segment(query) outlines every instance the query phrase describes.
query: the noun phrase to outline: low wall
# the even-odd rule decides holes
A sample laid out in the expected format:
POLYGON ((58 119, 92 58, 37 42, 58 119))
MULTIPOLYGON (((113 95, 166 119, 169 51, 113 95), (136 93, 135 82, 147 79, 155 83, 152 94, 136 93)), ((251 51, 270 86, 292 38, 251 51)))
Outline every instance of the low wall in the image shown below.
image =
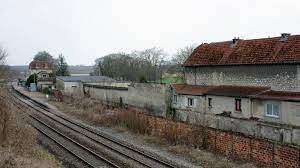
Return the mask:
MULTIPOLYGON (((244 160, 252 162, 260 166, 282 168, 296 168, 300 167, 300 151, 299 147, 281 144, 263 139, 245 135, 230 131, 226 131, 218 129, 211 128, 207 128, 207 145, 207 149, 214 153, 225 155, 232 159, 244 160)), ((156 134, 160 134, 162 133, 161 129, 171 125, 174 125, 182 131, 179 132, 188 132, 194 128, 190 125, 179 122, 172 121, 167 119, 148 116, 151 129, 152 128, 156 128, 156 130, 152 130, 152 133, 156 134)), ((197 138, 201 138, 202 134, 197 138)), ((201 144, 198 145, 201 146, 201 144)))
POLYGON ((166 98, 167 86, 162 84, 135 83, 128 86, 128 88, 124 87, 116 86, 103 86, 87 84, 83 86, 85 94, 91 97, 102 101, 116 103, 121 103, 128 106, 132 106, 136 107, 153 115, 160 116, 165 116, 165 112, 167 107, 166 102, 166 98))
POLYGON ((300 127, 273 123, 267 123, 267 122, 244 119, 235 118, 223 116, 218 116, 214 115, 188 111, 180 110, 176 110, 176 119, 179 121, 184 122, 188 124, 198 125, 202 125, 207 126, 212 128, 221 129, 227 131, 232 131, 244 134, 246 135, 258 137, 271 140, 276 142, 283 143, 298 145, 300 146, 300 127))

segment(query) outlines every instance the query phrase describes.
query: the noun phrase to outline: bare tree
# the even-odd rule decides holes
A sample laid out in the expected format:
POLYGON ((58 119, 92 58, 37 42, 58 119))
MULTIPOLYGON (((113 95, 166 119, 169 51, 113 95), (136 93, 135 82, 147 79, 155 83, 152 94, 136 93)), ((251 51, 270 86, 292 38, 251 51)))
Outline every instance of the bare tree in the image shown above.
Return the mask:
POLYGON ((167 55, 164 51, 163 49, 155 47, 147 49, 146 49, 142 51, 137 52, 138 56, 143 59, 151 63, 152 65, 153 66, 157 65, 161 65, 161 64, 167 55))
POLYGON ((7 51, 1 46, 0 47, 0 78, 6 77, 5 76, 7 68, 7 66, 5 66, 6 62, 6 59, 8 55, 7 51))
POLYGON ((189 56, 191 55, 195 48, 195 45, 190 45, 192 46, 187 46, 181 49, 177 50, 177 52, 173 57, 172 61, 176 64, 178 65, 182 65, 189 56))

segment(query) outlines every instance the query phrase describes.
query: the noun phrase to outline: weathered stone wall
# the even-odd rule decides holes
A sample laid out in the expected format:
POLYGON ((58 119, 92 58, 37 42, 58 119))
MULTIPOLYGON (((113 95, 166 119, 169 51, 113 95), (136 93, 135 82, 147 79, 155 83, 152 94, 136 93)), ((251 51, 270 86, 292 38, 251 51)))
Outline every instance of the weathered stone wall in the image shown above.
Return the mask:
POLYGON ((250 65, 246 66, 242 65, 240 66, 223 66, 195 67, 197 68, 187 67, 185 69, 185 76, 187 84, 196 85, 232 85, 255 86, 270 86, 274 90, 283 90, 300 91, 299 84, 300 77, 299 76, 300 67, 296 65, 250 65))

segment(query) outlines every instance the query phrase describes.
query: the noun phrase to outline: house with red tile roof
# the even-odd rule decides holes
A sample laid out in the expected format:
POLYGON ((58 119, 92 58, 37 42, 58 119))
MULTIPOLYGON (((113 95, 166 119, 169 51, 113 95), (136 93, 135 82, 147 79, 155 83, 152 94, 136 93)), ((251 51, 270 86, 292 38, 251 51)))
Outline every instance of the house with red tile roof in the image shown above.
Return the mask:
POLYGON ((52 67, 49 63, 45 61, 41 61, 33 60, 29 65, 29 75, 35 74, 39 74, 37 75, 41 78, 45 78, 50 76, 48 75, 53 72, 52 67))
POLYGON ((230 41, 208 43, 204 43, 198 46, 190 56, 184 63, 186 83, 190 85, 231 85, 254 86, 259 86, 270 87, 274 90, 283 91, 300 91, 300 35, 291 35, 284 32, 281 36, 277 37, 245 40, 236 38, 230 41))
POLYGON ((31 75, 36 74, 37 76, 37 86, 38 90, 43 90, 44 88, 48 88, 52 86, 53 86, 53 79, 50 74, 53 73, 52 66, 51 64, 46 61, 41 61, 33 60, 29 65, 28 73, 28 77, 31 75))
POLYGON ((272 37, 266 38, 245 40, 237 38, 229 41, 205 43, 198 46, 184 63, 186 84, 172 86, 173 100, 173 106, 177 111, 182 121, 193 118, 193 122, 196 122, 197 114, 205 113, 214 116, 222 115, 230 118, 249 119, 255 119, 264 122, 276 123, 300 126, 300 45, 300 35, 292 35, 284 33, 277 37, 272 37))

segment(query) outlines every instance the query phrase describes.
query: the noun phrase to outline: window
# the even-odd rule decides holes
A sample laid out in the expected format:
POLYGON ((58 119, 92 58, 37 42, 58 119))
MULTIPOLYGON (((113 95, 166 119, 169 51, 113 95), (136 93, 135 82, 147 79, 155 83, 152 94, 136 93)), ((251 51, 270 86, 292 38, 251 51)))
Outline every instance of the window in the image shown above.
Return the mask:
POLYGON ((266 116, 273 117, 279 118, 277 117, 279 117, 279 113, 280 107, 279 109, 279 104, 275 103, 270 103, 266 104, 266 116))
POLYGON ((188 98, 188 106, 190 107, 194 106, 194 99, 192 98, 188 98))
POLYGON ((175 93, 173 96, 173 103, 176 104, 177 104, 177 95, 175 93))
POLYGON ((46 74, 41 75, 44 77, 42 78, 46 78, 47 77, 46 74))
POLYGON ((212 107, 212 98, 208 98, 208 107, 212 107))
POLYGON ((235 111, 241 111, 241 99, 235 99, 235 111))

